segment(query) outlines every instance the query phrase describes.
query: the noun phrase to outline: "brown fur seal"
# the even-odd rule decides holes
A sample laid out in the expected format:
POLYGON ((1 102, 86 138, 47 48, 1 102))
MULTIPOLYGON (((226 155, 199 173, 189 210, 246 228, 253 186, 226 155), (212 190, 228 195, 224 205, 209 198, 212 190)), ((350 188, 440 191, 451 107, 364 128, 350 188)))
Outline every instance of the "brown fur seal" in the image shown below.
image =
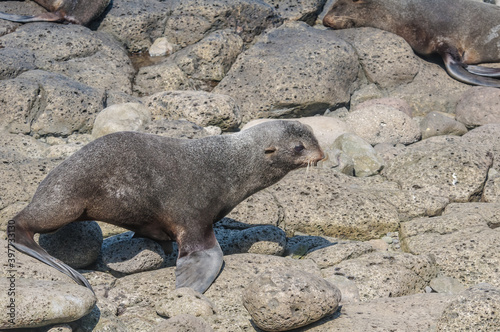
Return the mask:
POLYGON ((373 27, 394 33, 404 38, 417 53, 424 55, 435 53, 441 54, 448 72, 455 79, 470 84, 500 87, 500 81, 491 77, 500 77, 500 69, 477 66, 472 66, 476 64, 500 61, 500 8, 494 5, 468 0, 337 0, 324 17, 323 22, 325 26, 340 29, 355 27, 373 27))
POLYGON ((160 241, 176 241, 180 250, 176 266, 176 287, 190 287, 203 293, 211 284, 219 273, 223 263, 222 253, 213 231, 212 224, 223 217, 248 196, 277 182, 290 171, 317 162, 325 157, 309 126, 293 121, 271 121, 253 127, 235 134, 208 137, 199 139, 176 139, 135 132, 119 132, 102 137, 88 144, 51 171, 38 187, 30 204, 9 222, 8 237, 16 249, 40 260, 73 278, 76 282, 91 288, 86 279, 76 271, 49 255, 33 239, 34 233, 52 232, 73 221, 99 220, 132 230, 138 235, 160 241))
POLYGON ((62 22, 83 25, 88 25, 93 20, 99 17, 103 13, 110 3, 110 0, 33 0, 37 3, 49 11, 46 13, 34 16, 28 16, 9 14, 0 12, 0 19, 23 23, 44 21, 51 22, 62 22))

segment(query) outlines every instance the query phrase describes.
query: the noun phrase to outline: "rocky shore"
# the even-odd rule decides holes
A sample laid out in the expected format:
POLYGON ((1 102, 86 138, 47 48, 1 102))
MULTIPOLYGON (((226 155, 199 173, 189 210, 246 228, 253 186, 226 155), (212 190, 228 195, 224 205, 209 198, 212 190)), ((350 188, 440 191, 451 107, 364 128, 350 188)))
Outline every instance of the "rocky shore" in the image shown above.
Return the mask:
MULTIPOLYGON (((227 0, 179 1, 119 0, 91 27, 45 23, 19 24, 0 20, 0 245, 3 250, 0 273, 0 329, 17 328, 21 331, 284 331, 500 331, 500 89, 464 85, 448 76, 439 58, 420 58, 401 37, 380 30, 365 28, 332 31, 319 24, 331 1, 227 0), (78 269, 90 281, 96 294, 74 283, 70 278, 24 254, 9 251, 5 234, 10 219, 28 203, 41 180, 58 164, 91 140, 115 131, 132 130, 179 138, 196 138, 233 132, 272 118, 296 118, 312 127, 328 157, 317 166, 293 172, 275 185, 248 198, 214 227, 224 255, 225 268, 204 295, 185 288, 175 289, 176 247, 169 255, 153 240, 133 237, 129 231, 95 221, 72 224, 55 233, 42 235, 37 240, 48 252, 78 269)), ((21 14, 41 14, 45 10, 32 2, 1 1, 0 11, 21 14)))

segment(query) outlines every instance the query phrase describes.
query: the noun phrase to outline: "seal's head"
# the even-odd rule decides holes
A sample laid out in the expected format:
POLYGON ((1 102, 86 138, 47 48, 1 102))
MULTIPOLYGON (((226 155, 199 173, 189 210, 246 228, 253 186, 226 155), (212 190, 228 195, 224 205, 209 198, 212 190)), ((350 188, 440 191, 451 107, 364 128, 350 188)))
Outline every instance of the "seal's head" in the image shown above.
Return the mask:
POLYGON ((332 6, 323 19, 323 25, 335 29, 343 29, 364 26, 368 23, 366 21, 373 17, 375 11, 379 8, 375 1, 369 0, 338 0, 332 6))
POLYGON ((297 121, 274 120, 260 124, 245 130, 250 132, 253 131, 258 132, 258 144, 263 150, 265 159, 268 165, 273 168, 278 168, 286 172, 290 171, 294 169, 311 165, 316 165, 318 161, 322 160, 325 156, 310 126, 301 123, 297 121))

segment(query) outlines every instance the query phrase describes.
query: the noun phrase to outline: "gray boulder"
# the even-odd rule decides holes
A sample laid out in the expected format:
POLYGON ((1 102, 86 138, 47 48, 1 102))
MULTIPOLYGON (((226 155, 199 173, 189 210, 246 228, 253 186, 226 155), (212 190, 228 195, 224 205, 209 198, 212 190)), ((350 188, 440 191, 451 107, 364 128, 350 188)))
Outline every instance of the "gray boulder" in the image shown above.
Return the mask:
POLYGON ((14 79, 0 81, 0 118, 3 128, 12 133, 28 133, 35 136, 52 135, 59 135, 66 136, 76 132, 85 133, 90 132, 97 113, 102 110, 105 99, 105 91, 91 87, 75 81, 63 75, 36 70, 23 73, 14 79))
MULTIPOLYGON (((210 332, 214 331, 206 321, 201 318, 188 314, 184 314, 182 315, 178 315, 172 318, 163 321, 151 327, 154 331, 164 331, 187 332, 200 331, 206 332, 210 332)), ((143 328, 142 326, 138 326, 138 328, 143 328)))
POLYGON ((337 310, 341 297, 340 290, 322 278, 306 272, 287 268, 271 268, 258 276, 253 282, 246 287, 243 293, 243 304, 251 316, 254 323, 260 328, 266 331, 284 331, 308 325, 328 315, 332 314, 337 310))
POLYGON ((193 315, 197 317, 207 317, 215 314, 216 310, 212 302, 205 296, 197 292, 190 288, 185 287, 183 288, 178 288, 166 297, 159 300, 155 305, 156 311, 159 315, 168 318, 172 318, 180 315, 187 314, 193 315))
POLYGON ((151 45, 151 41, 162 36, 164 30, 166 18, 173 5, 177 1, 162 2, 154 0, 125 0, 114 3, 98 25, 98 30, 112 36, 127 48, 128 52, 135 52, 146 51, 151 45))
POLYGON ((475 200, 482 192, 488 171, 492 164, 493 158, 487 147, 474 145, 455 136, 437 136, 422 141, 407 148, 404 153, 388 162, 381 174, 389 180, 397 182, 402 189, 412 192, 421 192, 433 196, 439 196, 448 199, 453 202, 464 202, 475 200))
POLYGON ((252 41, 254 37, 266 29, 272 27, 281 22, 272 7, 261 1, 257 0, 194 0, 184 1, 177 0, 170 3, 173 7, 167 19, 164 34, 170 41, 183 47, 196 43, 212 31, 230 28, 240 34, 245 43, 252 41))
POLYGON ((356 110, 349 113, 345 119, 346 123, 352 131, 372 145, 381 143, 398 144, 410 144, 419 140, 421 136, 420 130, 416 122, 412 118, 395 107, 380 104, 376 104, 367 106, 362 106, 366 103, 357 106, 356 110))
POLYGON ((74 222, 67 225, 50 234, 41 234, 39 240, 40 246, 46 250, 51 255, 59 259, 74 268, 82 268, 87 266, 96 261, 100 253, 103 240, 102 232, 98 224, 94 221, 83 221, 81 222, 74 222))
POLYGON ((276 226, 268 225, 260 225, 241 230, 225 229, 219 226, 214 229, 219 243, 225 255, 240 253, 251 253, 280 256, 284 254, 286 243, 286 237, 285 232, 276 226))
POLYGON ((438 271, 437 267, 431 258, 426 255, 414 255, 403 253, 395 253, 375 251, 362 255, 359 257, 345 260, 331 267, 326 268, 322 270, 323 276, 327 278, 332 275, 341 275, 355 282, 358 287, 361 301, 367 301, 375 298, 396 297, 414 294, 418 293, 422 293, 431 280, 436 277, 438 271))
POLYGON ((125 274, 130 274, 147 271, 160 268, 167 259, 161 245, 151 239, 145 238, 132 238, 133 232, 128 232, 108 238, 103 242, 102 251, 102 260, 106 267, 113 271, 125 274))
POLYGON ((168 91, 161 92, 145 98, 144 101, 151 111, 154 120, 163 119, 173 120, 184 119, 195 123, 201 126, 217 126, 224 130, 234 129, 240 124, 240 111, 238 106, 234 99, 228 96, 224 95, 199 91, 168 91))
POLYGON ((486 281, 496 287, 500 287, 500 280, 496 268, 500 263, 499 256, 490 254, 499 250, 498 237, 500 232, 496 225, 500 224, 498 217, 499 204, 487 203, 452 204, 448 206, 442 216, 428 219, 416 219, 402 224, 401 231, 402 248, 413 254, 428 254, 433 256, 444 275, 457 279, 466 286, 470 286, 486 281))
POLYGON ((422 140, 433 136, 448 135, 455 135, 460 136, 467 133, 467 129, 464 124, 455 120, 453 115, 445 113, 437 112, 429 112, 420 123, 420 127, 422 134, 422 140))
POLYGON ((488 284, 479 284, 465 291, 447 305, 438 321, 436 331, 458 331, 462 330, 481 331, 495 331, 500 329, 500 290, 488 284))
POLYGON ((312 28, 303 23, 293 23, 271 30, 259 38, 257 42, 246 51, 240 55, 227 74, 212 92, 230 95, 238 102, 244 112, 242 119, 244 123, 259 117, 300 117, 324 112, 329 107, 333 108, 348 101, 350 86, 357 77, 357 64, 354 50, 346 43, 328 31, 324 31, 312 28))
MULTIPOLYGON (((108 35, 92 31, 85 27, 78 25, 67 25, 51 23, 33 23, 23 25, 14 31, 0 38, 0 43, 10 49, 16 49, 16 53, 20 55, 17 61, 22 67, 22 71, 29 69, 37 69, 60 74, 86 85, 96 88, 106 87, 106 90, 114 90, 127 93, 131 93, 131 82, 134 70, 125 50, 121 45, 108 35), (32 68, 31 61, 26 59, 34 59, 34 68, 32 68)), ((10 72, 12 77, 11 60, 0 64, 0 71, 10 72)))
POLYGON ((127 103, 125 104, 117 104, 107 107, 98 114, 95 119, 92 131, 92 137, 97 138, 114 132, 123 131, 143 131, 146 126, 148 125, 151 120, 151 113, 147 107, 138 103, 127 103))
POLYGON ((337 37, 344 40, 356 49, 364 74, 368 82, 374 83, 384 89, 391 88, 411 82, 419 70, 419 62, 411 48, 404 39, 398 36, 382 30, 371 28, 359 28, 357 29, 347 29, 334 32, 337 37))
POLYGON ((497 88, 485 87, 472 87, 463 94, 456 107, 456 119, 469 128, 471 128, 482 125, 494 123, 500 123, 500 112, 498 106, 500 103, 500 93, 497 88))
POLYGON ((14 284, 15 293, 15 297, 9 296, 7 291, 1 292, 0 299, 5 305, 4 313, 0 322, 0 329, 21 328, 32 328, 54 324, 69 322, 76 320, 84 316, 90 312, 96 303, 96 299, 93 293, 88 289, 79 285, 53 281, 46 281, 31 279, 15 278, 11 279, 7 278, 0 278, 0 286, 6 291, 14 284))

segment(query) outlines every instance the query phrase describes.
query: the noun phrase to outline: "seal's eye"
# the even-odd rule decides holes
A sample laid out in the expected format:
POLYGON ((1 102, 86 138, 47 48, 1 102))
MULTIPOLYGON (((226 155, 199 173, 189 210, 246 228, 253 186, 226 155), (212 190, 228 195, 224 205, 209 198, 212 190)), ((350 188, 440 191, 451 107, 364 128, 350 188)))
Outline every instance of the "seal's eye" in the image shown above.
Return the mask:
POLYGON ((299 153, 305 149, 306 148, 302 145, 304 144, 299 143, 301 144, 299 144, 294 147, 294 151, 297 153, 299 153))

